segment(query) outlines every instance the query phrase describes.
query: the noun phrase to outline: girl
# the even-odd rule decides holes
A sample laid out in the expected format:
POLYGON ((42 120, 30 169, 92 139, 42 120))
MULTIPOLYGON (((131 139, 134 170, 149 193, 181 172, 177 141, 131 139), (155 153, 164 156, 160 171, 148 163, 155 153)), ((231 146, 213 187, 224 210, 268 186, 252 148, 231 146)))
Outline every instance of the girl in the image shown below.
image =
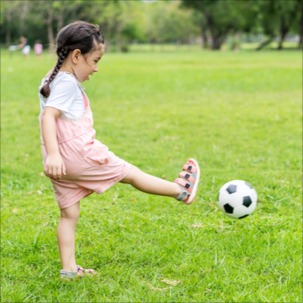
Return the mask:
POLYGON ((41 40, 36 40, 35 44, 34 45, 34 50, 37 57, 40 57, 42 54, 43 50, 43 46, 41 42, 39 41, 41 40))
POLYGON ((30 45, 28 43, 28 39, 23 36, 21 36, 20 39, 20 44, 18 46, 19 49, 22 49, 22 54, 23 54, 25 58, 27 58, 30 52, 30 45))
POLYGON ((93 193, 102 193, 117 182, 130 184, 137 189, 146 193, 172 197, 187 204, 192 203, 196 195, 200 174, 198 163, 193 159, 189 159, 183 167, 182 171, 174 182, 170 182, 145 173, 138 168, 116 156, 103 144, 95 138, 95 131, 93 127, 93 118, 88 97, 87 97, 81 84, 98 71, 98 63, 104 54, 105 44, 104 39, 97 26, 83 21, 76 21, 62 28, 57 37, 57 46, 56 51, 58 58, 56 66, 45 76, 40 87, 40 126, 44 169, 45 173, 51 180, 60 211, 60 218, 57 232, 62 268, 59 276, 69 278, 95 273, 93 269, 84 269, 76 264, 75 255, 75 231, 80 212, 80 200, 93 193))

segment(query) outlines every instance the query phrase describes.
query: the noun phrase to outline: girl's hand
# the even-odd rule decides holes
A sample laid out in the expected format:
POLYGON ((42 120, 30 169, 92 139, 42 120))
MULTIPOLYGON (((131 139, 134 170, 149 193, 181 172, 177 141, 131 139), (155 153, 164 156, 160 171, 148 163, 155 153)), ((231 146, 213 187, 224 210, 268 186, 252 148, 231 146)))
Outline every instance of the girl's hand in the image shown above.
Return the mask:
POLYGON ((60 154, 58 153, 54 153, 56 154, 51 154, 47 156, 46 161, 44 165, 44 171, 47 176, 56 180, 60 180, 62 177, 62 175, 66 175, 66 170, 65 165, 60 154))
POLYGON ((44 171, 47 176, 56 180, 61 180, 62 175, 66 175, 66 170, 64 162, 61 156, 59 151, 59 147, 56 134, 56 119, 60 116, 61 112, 58 109, 50 107, 46 107, 43 112, 41 121, 42 129, 42 135, 45 145, 47 153, 47 157, 44 166, 44 171))

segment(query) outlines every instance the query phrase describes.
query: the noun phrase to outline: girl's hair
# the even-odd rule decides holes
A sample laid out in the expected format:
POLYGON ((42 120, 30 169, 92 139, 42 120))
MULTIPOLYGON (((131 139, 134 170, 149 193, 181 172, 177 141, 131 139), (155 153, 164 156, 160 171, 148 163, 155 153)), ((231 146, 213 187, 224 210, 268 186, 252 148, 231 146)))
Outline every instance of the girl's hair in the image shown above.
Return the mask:
POLYGON ((70 52, 76 49, 80 50, 82 54, 86 54, 93 50, 96 44, 105 44, 104 38, 100 32, 98 26, 93 24, 82 21, 75 21, 62 28, 59 32, 57 36, 56 45, 56 51, 58 58, 57 63, 52 72, 50 76, 45 82, 40 91, 40 92, 44 97, 48 97, 50 94, 50 84, 54 79, 58 73, 64 61, 67 57, 70 52))

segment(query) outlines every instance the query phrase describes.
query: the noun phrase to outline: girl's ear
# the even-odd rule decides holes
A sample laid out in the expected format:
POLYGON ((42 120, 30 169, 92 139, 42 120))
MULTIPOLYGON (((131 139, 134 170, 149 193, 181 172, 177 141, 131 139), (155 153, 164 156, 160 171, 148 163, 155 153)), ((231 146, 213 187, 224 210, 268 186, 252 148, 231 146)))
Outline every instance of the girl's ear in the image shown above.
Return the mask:
POLYGON ((75 49, 74 51, 73 49, 71 56, 72 62, 76 64, 77 62, 78 64, 79 56, 81 55, 81 51, 79 49, 75 49))

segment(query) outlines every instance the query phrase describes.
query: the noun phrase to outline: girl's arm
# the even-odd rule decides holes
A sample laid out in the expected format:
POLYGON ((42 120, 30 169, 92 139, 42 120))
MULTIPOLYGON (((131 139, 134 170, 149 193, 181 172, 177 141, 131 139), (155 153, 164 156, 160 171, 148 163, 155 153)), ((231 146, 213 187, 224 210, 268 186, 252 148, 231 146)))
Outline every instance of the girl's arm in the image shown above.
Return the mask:
POLYGON ((64 176, 66 173, 65 165, 59 151, 59 149, 56 132, 56 119, 60 116, 60 111, 52 107, 46 107, 42 115, 42 134, 43 140, 45 144, 47 153, 47 157, 44 166, 44 170, 46 175, 55 179, 60 179, 63 173, 64 176))

